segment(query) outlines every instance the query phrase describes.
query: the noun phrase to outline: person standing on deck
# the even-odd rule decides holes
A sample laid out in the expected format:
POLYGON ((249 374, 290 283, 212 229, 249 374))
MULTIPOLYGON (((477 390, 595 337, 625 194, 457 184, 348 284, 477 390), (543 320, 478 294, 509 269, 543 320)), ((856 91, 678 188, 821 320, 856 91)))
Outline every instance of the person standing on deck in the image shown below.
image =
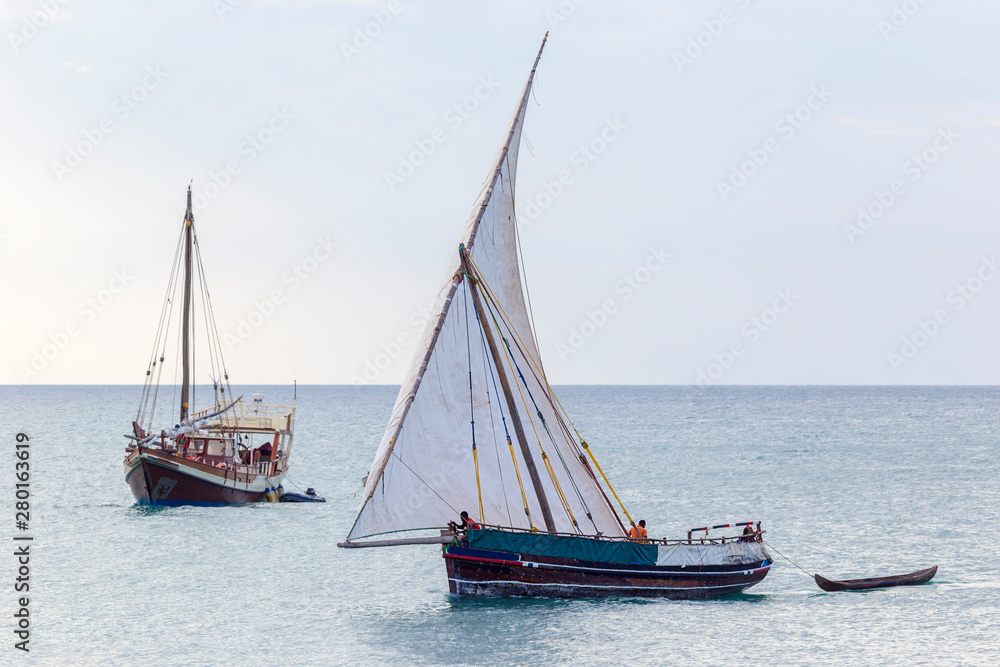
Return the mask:
POLYGON ((630 538, 635 539, 642 539, 647 537, 647 531, 645 527, 646 523, 645 520, 640 520, 637 526, 634 522, 630 529, 628 534, 630 538))

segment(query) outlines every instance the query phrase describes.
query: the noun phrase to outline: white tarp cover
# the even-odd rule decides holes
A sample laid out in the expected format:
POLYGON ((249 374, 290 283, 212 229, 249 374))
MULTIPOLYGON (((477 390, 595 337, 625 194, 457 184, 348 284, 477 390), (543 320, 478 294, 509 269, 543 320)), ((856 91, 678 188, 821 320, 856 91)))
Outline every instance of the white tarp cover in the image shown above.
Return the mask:
MULTIPOLYGON (((442 295, 444 320, 435 342, 435 326, 428 327, 402 386, 367 479, 360 510, 348 540, 402 530, 444 527, 465 509, 474 518, 480 515, 473 455, 470 401, 474 411, 484 518, 487 524, 529 528, 501 417, 501 409, 506 417, 534 526, 546 529, 503 397, 495 392, 491 358, 484 347, 471 296, 459 274, 458 242, 442 295), (473 386, 470 393, 470 354, 473 386)), ((547 454, 582 534, 622 535, 621 526, 589 470, 581 462, 581 453, 532 372, 533 362, 542 367, 527 313, 519 269, 514 212, 514 184, 521 130, 532 79, 528 79, 508 134, 512 137, 505 153, 502 148, 488 184, 474 210, 462 239, 520 338, 519 343, 535 363, 518 352, 512 332, 502 328, 499 335, 491 321, 497 346, 503 346, 501 335, 510 341, 513 356, 554 438, 554 443, 545 432, 529 398, 517 374, 508 365, 506 373, 558 532, 575 532, 542 460, 539 439, 547 454)))
POLYGON ((659 546, 656 565, 665 566, 729 565, 758 562, 765 559, 771 560, 770 556, 760 542, 737 542, 722 544, 683 544, 667 546, 659 546))

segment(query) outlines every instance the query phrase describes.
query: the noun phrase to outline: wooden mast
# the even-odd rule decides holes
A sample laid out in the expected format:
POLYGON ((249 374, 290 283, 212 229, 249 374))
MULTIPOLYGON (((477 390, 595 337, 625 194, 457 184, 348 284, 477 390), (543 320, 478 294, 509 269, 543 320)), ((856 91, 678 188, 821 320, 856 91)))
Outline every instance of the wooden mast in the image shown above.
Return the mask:
POLYGON ((548 502, 532 455, 530 451, 521 420, 507 378, 502 360, 496 345, 481 302, 467 252, 463 243, 459 250, 466 277, 469 281, 475 307, 497 372, 521 451, 538 501, 540 506, 547 531, 551 533, 557 532, 548 502))
POLYGON ((187 196, 187 207, 184 220, 185 224, 185 263, 182 333, 182 362, 183 366, 181 394, 180 423, 187 418, 189 411, 190 366, 190 341, 192 281, 193 222, 192 199, 191 185, 189 185, 187 196))

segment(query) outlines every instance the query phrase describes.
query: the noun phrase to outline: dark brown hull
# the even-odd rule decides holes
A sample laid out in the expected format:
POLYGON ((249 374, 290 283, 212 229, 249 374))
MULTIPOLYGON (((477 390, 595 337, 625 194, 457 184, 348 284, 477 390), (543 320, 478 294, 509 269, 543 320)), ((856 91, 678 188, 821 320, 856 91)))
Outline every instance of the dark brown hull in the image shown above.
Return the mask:
POLYGON ((126 475, 126 480, 138 504, 171 506, 182 505, 204 505, 208 506, 259 502, 265 500, 264 492, 237 488, 238 482, 230 485, 212 483, 185 473, 183 466, 169 467, 156 464, 147 459, 142 459, 126 475))
POLYGON ((711 598, 737 594, 763 580, 771 564, 766 561, 735 566, 669 567, 591 563, 570 559, 508 554, 490 558, 468 555, 475 551, 448 546, 444 554, 451 594, 464 596, 505 597, 509 596, 574 598, 623 596, 656 597, 678 599, 711 598))
POLYGON ((926 583, 934 577, 937 571, 937 566, 906 574, 883 577, 836 581, 829 580, 818 575, 813 575, 818 586, 825 591, 832 592, 851 590, 862 590, 909 585, 917 585, 926 583))

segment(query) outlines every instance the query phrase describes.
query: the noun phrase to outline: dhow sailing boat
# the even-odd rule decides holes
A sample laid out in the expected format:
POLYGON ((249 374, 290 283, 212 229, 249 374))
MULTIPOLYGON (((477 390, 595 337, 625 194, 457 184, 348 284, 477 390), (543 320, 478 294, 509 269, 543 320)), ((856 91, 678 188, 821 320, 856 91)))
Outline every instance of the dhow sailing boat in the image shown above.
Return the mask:
POLYGON ((217 505, 279 500, 292 443, 295 406, 265 405, 258 394, 248 403, 239 398, 233 398, 205 278, 194 222, 191 191, 188 187, 186 211, 139 406, 126 449, 124 463, 125 478, 137 503, 152 505, 217 505), (160 381, 167 355, 177 349, 169 335, 179 291, 182 310, 179 315, 181 380, 177 421, 167 428, 156 429, 157 406, 163 414, 171 389, 165 388, 161 395, 160 381), (210 402, 200 410, 195 409, 196 387, 192 379, 195 369, 195 315, 199 310, 204 314, 203 331, 213 384, 210 402))
POLYGON ((760 524, 742 523, 745 533, 727 538, 694 537, 678 540, 629 538, 627 526, 635 525, 604 474, 587 442, 581 437, 549 385, 540 358, 522 284, 514 201, 516 166, 524 116, 543 41, 501 149, 465 231, 441 294, 441 309, 433 327, 429 327, 402 386, 364 487, 363 501, 347 539, 338 546, 347 548, 441 543, 451 594, 463 596, 521 596, 576 597, 602 596, 713 597, 735 594, 763 580, 772 561, 761 542, 760 524))

